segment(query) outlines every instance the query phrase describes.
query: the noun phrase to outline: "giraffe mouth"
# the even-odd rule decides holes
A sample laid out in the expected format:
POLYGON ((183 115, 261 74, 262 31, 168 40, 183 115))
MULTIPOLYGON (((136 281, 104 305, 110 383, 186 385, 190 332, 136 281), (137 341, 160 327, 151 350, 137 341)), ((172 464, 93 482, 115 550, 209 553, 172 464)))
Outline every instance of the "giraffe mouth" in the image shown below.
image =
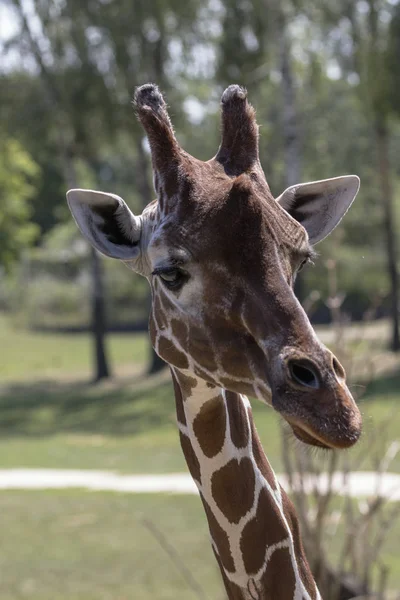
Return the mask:
POLYGON ((304 359, 288 350, 283 355, 283 367, 279 373, 279 362, 277 367, 278 377, 272 372, 272 405, 289 424, 296 438, 308 445, 326 449, 347 449, 354 445, 360 437, 362 428, 362 421, 360 412, 344 380, 324 364, 318 368, 317 364, 309 359, 304 359))
POLYGON ((294 435, 298 439, 302 442, 308 445, 311 445, 315 447, 319 447, 325 449, 332 449, 332 447, 318 437, 306 430, 299 426, 289 422, 294 435))

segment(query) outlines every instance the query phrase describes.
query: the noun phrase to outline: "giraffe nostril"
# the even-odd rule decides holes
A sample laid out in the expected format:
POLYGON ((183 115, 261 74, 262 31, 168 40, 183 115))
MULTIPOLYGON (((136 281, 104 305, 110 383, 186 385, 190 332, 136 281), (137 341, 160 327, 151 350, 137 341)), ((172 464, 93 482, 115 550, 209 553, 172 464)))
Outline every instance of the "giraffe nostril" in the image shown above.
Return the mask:
POLYGON ((344 379, 345 377, 345 373, 344 369, 340 363, 335 356, 333 356, 332 363, 332 365, 335 375, 340 378, 344 379))
POLYGON ((316 373, 315 368, 312 364, 307 361, 303 360, 288 360, 288 367, 290 375, 293 381, 303 387, 317 389, 320 387, 320 383, 316 373))

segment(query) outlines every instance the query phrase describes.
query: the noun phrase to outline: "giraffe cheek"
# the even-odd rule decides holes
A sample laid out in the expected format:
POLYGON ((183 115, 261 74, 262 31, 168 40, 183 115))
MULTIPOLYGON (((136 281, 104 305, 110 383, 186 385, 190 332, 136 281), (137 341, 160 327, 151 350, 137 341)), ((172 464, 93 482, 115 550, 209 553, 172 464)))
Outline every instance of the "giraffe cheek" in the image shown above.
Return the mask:
POLYGON ((153 314, 150 315, 149 324, 149 334, 152 345, 155 349, 156 346, 157 332, 153 314))
POLYGON ((235 375, 235 378, 240 378, 246 380, 246 379, 251 380, 253 377, 253 375, 249 365, 246 360, 243 359, 243 355, 240 351, 240 340, 238 340, 236 347, 222 350, 220 357, 220 361, 223 371, 226 373, 235 375))
POLYGON ((183 369, 188 369, 189 365, 187 357, 184 353, 180 351, 176 348, 171 340, 161 335, 158 340, 157 351, 161 358, 170 364, 178 368, 183 369))

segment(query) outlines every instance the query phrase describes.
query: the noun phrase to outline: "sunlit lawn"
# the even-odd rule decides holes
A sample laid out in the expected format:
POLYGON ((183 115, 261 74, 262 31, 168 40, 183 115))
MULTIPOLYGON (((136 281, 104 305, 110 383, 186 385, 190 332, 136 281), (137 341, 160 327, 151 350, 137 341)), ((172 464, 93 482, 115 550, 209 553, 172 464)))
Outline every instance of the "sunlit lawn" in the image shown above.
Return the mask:
MULTIPOLYGON (((168 371, 151 378, 145 377, 144 368, 148 350, 146 335, 110 335, 109 344, 113 365, 119 364, 118 376, 114 381, 90 386, 90 339, 88 335, 39 334, 13 330, 6 320, 0 319, 0 381, 0 467, 71 468, 111 470, 128 473, 163 473, 187 470, 179 446, 172 388, 168 371)), ((217 573, 209 546, 204 516, 196 497, 168 496, 134 496, 76 491, 54 492, 1 492, 0 497, 0 537, 3 536, 0 555, 0 599, 64 600, 185 599, 195 598, 168 556, 141 522, 142 516, 156 520, 156 525, 176 546, 189 568, 213 600, 223 598, 217 573)), ((352 452, 357 457, 365 457, 359 468, 367 470, 374 466, 368 454, 372 438, 400 439, 400 412, 397 408, 399 402, 400 373, 386 374, 368 386, 361 405, 365 423, 363 439, 352 452)), ((253 402, 256 423, 267 454, 276 471, 282 471, 279 420, 275 413, 258 402, 253 402)), ((385 559, 393 570, 392 587, 400 588, 400 526, 390 532, 385 559)), ((392 463, 390 470, 400 472, 400 455, 392 463)), ((284 443, 295 443, 289 436, 284 443)))
MULTIPOLYGON (((182 564, 190 572, 209 600, 221 600, 225 599, 211 549, 205 520, 199 499, 194 496, 164 495, 135 495, 73 491, 53 492, 3 492, 0 496, 0 596, 2 600, 14 600, 25 598, 32 600, 188 600, 198 598, 182 574, 182 564), (145 524, 148 520, 162 538, 161 544, 145 524), (174 560, 174 552, 178 553, 178 566, 174 560)), ((391 568, 390 587, 397 590, 400 585, 400 558, 398 550, 400 528, 399 524, 390 531, 383 560, 391 568)), ((340 540, 340 529, 336 538, 340 540)))
MULTIPOLYGON (((86 333, 68 334, 33 332, 18 328, 13 322, 0 314, 0 383, 10 381, 35 380, 49 378, 89 379, 92 374, 92 341, 90 335, 86 333)), ((133 334, 124 333, 107 336, 107 347, 114 372, 119 373, 123 372, 125 367, 144 363, 148 357, 149 346, 147 333, 133 334)))
MULTIPOLYGON (((175 417, 173 394, 168 371, 150 379, 138 373, 132 380, 94 386, 82 383, 23 383, 5 386, 0 393, 0 468, 14 467, 107 469, 135 473, 159 473, 187 470, 179 446, 175 417)), ((366 455, 360 468, 368 469, 373 467, 366 450, 378 430, 383 441, 382 423, 390 416, 385 436, 388 440, 399 439, 400 414, 397 410, 397 390, 400 385, 400 377, 392 377, 376 382, 361 404, 364 417, 364 437, 352 452, 356 455, 366 455)), ((282 467, 280 447, 279 422, 276 413, 258 402, 253 401, 255 420, 267 454, 274 468, 279 471, 282 467)), ((391 470, 400 471, 400 455, 391 464, 391 470)), ((295 443, 289 435, 284 443, 295 443)))
POLYGON ((36 600, 196 600, 196 596, 182 575, 182 564, 178 562, 178 567, 171 559, 169 548, 164 549, 143 523, 148 519, 173 547, 198 584, 206 591, 210 600, 221 600, 225 599, 210 545, 206 524, 198 497, 155 495, 132 495, 64 491, 60 492, 3 492, 0 496, 0 599, 5 600, 28 599, 36 600))
MULTIPOLYGON (((148 353, 146 334, 109 335, 109 345, 113 365, 119 365, 119 376, 112 382, 94 386, 90 384, 90 338, 88 334, 67 335, 34 333, 16 329, 3 316, 0 320, 0 371, 3 384, 0 388, 0 468, 15 467, 34 467, 111 469, 123 472, 141 473, 182 471, 186 469, 178 441, 172 388, 168 371, 152 378, 145 377, 144 368, 148 353), (51 371, 47 368, 53 359, 58 366, 51 371)), ((378 430, 382 439, 381 425, 390 414, 387 430, 388 440, 399 438, 400 413, 397 409, 400 385, 400 376, 395 374, 382 377, 369 386, 361 404, 364 420, 364 439, 354 450, 354 454, 364 454, 372 438, 378 430)), ((279 471, 282 467, 278 418, 274 411, 254 401, 255 418, 264 446, 274 468, 279 471)), ((391 465, 392 470, 400 471, 400 456, 391 465)), ((371 468, 371 461, 367 458, 360 468, 371 468)), ((294 443, 289 436, 285 443, 294 443)))
MULTIPOLYGON (((150 379, 137 375, 133 382, 96 385, 38 383, 14 385, 4 389, 0 394, 0 468, 23 466, 32 467, 112 469, 124 472, 153 473, 184 471, 186 467, 180 449, 175 421, 175 409, 169 373, 165 372, 150 379)), ((275 415, 272 410, 260 405, 257 411, 257 422, 273 462, 279 462, 279 434, 275 415)))

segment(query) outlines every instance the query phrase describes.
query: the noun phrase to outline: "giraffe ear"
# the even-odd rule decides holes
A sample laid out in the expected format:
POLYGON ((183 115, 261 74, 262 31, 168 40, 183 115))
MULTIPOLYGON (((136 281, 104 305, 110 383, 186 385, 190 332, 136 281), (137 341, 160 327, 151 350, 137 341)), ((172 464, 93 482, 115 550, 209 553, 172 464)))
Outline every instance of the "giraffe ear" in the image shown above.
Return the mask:
POLYGON ((140 253, 141 218, 134 215, 124 201, 116 195, 97 191, 78 189, 73 189, 67 192, 67 201, 73 216, 81 232, 94 247, 106 256, 124 260, 131 260, 137 258, 140 253))
POLYGON ((315 244, 326 238, 338 224, 351 205, 357 194, 360 186, 360 180, 354 174, 340 177, 292 186, 285 190, 277 200, 284 209, 294 218, 304 226, 308 233, 311 244, 315 244))

